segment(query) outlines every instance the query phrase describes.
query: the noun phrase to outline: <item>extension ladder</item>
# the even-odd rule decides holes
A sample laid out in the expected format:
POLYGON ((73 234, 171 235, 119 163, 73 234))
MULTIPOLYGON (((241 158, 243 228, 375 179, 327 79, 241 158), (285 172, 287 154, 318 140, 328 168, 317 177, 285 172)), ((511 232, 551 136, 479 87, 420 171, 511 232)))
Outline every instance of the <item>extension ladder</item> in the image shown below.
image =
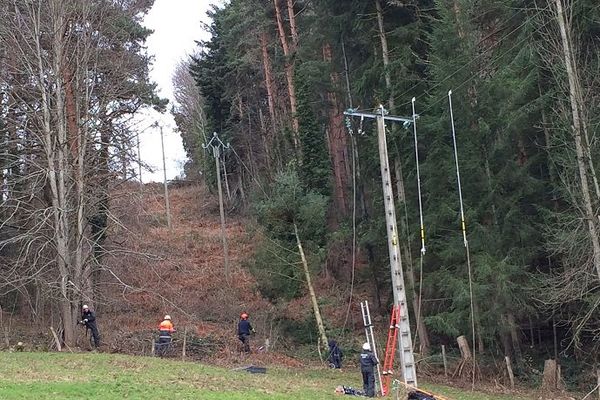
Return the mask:
MULTIPOLYGON (((375 357, 379 360, 377 354, 375 340, 368 302, 369 301, 365 301, 361 302, 361 309, 366 338, 367 342, 371 347, 371 349, 375 357)), ((377 373, 378 379, 376 382, 376 386, 379 385, 379 390, 383 393, 382 377, 379 363, 377 366, 377 373)), ((377 393, 377 387, 375 391, 377 393)))
POLYGON ((383 374, 382 396, 386 396, 389 392, 391 380, 392 382, 394 356, 396 349, 400 317, 400 306, 394 305, 392 309, 385 353, 382 376, 383 374))

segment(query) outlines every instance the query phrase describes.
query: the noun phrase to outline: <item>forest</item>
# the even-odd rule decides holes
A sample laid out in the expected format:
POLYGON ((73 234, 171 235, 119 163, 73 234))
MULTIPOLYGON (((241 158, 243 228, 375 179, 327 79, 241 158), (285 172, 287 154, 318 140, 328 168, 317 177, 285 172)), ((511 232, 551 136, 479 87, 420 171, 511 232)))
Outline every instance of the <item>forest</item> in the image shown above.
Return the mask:
POLYGON ((398 236, 393 239, 400 251, 417 364, 424 369, 429 355, 439 355, 441 346, 458 351, 457 337, 464 336, 479 366, 463 373, 474 379, 497 367, 495 359, 509 357, 520 380, 529 380, 540 360, 556 360, 568 386, 588 387, 600 369, 600 185, 595 168, 600 159, 600 103, 600 6, 596 0, 232 0, 211 8, 208 40, 199 40, 196 52, 174 70, 175 103, 159 98, 147 72, 152 62, 143 44, 151 33, 141 22, 154 0, 0 0, 0 314, 56 326, 65 345, 75 345, 80 304, 102 304, 110 298, 100 280, 111 278, 111 285, 139 295, 111 269, 115 259, 133 254, 146 263, 154 259, 115 232, 127 232, 120 221, 140 160, 135 148, 139 128, 131 120, 144 106, 173 114, 188 156, 181 180, 205 182, 214 194, 218 178, 223 178, 227 218, 242 220, 261 237, 243 263, 254 277, 259 293, 275 307, 287 307, 302 297, 310 297, 310 316, 301 321, 282 318, 282 328, 300 345, 363 330, 348 324, 348 313, 358 313, 360 300, 369 299, 374 315, 387 322, 393 299, 381 173, 377 121, 343 114, 385 112, 408 119, 408 123, 385 122, 385 129, 398 236), (215 132, 227 144, 217 160, 204 148, 215 132), (339 295, 335 298, 320 296, 321 282, 329 282, 339 295), (331 300, 338 313, 321 312, 331 300))
MULTIPOLYGON (((512 357, 521 369, 530 355, 561 360, 574 376, 598 364, 600 324, 600 244, 598 235, 600 188, 595 168, 598 158, 598 86, 600 9, 595 1, 428 0, 316 1, 234 1, 211 11, 210 40, 199 42, 196 56, 181 65, 174 77, 179 103, 173 108, 189 156, 188 177, 200 169, 208 180, 215 181, 212 157, 200 146, 214 130, 236 150, 223 159, 237 206, 254 214, 269 237, 258 250, 252 267, 267 298, 292 299, 304 292, 304 282, 288 278, 302 276, 294 249, 302 239, 313 274, 332 274, 344 289, 356 284, 368 285, 378 311, 388 315, 392 299, 375 120, 344 117, 346 109, 376 113, 382 104, 390 115, 413 117, 412 97, 416 108, 418 141, 413 137, 413 125, 386 123, 401 254, 417 345, 421 357, 465 334, 479 355, 500 354, 512 357), (458 194, 448 90, 452 95, 466 237, 461 232, 461 199, 458 194)), ((328 321, 339 328, 343 321, 328 321)))

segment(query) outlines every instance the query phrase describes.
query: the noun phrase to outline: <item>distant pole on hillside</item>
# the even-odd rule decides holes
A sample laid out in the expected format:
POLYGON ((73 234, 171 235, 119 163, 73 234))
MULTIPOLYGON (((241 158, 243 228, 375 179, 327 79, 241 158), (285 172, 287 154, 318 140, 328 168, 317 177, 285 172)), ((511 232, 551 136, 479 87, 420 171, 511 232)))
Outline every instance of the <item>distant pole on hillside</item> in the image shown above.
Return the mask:
POLYGON ((213 154, 215 159, 217 182, 219 199, 221 226, 221 232, 223 244, 225 273, 227 282, 229 282, 229 270, 228 247, 225 226, 225 219, 222 188, 221 181, 220 162, 219 162, 221 151, 221 149, 229 149, 229 143, 224 144, 215 132, 209 142, 202 145, 204 149, 212 148, 213 154))
POLYGON ((138 133, 137 140, 137 146, 138 166, 138 178, 140 182, 140 186, 143 186, 142 177, 142 163, 141 159, 140 142, 140 133, 138 133))
POLYGON ((167 225, 170 230, 172 226, 171 223, 171 219, 169 199, 168 190, 166 170, 165 152, 164 147, 163 131, 163 127, 161 125, 160 128, 161 141, 162 153, 163 168, 164 184, 164 189, 165 201, 167 220, 167 225))

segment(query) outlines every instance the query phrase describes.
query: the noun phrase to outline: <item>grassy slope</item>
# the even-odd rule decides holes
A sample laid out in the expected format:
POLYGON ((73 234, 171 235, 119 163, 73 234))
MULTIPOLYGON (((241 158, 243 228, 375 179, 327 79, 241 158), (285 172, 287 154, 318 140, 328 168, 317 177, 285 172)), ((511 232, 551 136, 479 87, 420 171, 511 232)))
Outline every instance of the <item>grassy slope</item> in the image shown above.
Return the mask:
MULTIPOLYGON (((34 399, 38 400, 53 399, 148 399, 152 398, 185 399, 224 399, 231 400, 278 399, 282 400, 301 399, 340 399, 332 393, 336 385, 344 384, 356 387, 360 386, 359 375, 355 371, 311 370, 269 369, 266 375, 232 371, 194 363, 185 363, 172 360, 109 354, 84 353, 80 354, 50 353, 0 353, 0 399, 34 399)), ((450 395, 456 400, 480 400, 525 399, 525 397, 507 396, 491 396, 479 393, 462 392, 456 389, 434 387, 439 394, 450 395)))

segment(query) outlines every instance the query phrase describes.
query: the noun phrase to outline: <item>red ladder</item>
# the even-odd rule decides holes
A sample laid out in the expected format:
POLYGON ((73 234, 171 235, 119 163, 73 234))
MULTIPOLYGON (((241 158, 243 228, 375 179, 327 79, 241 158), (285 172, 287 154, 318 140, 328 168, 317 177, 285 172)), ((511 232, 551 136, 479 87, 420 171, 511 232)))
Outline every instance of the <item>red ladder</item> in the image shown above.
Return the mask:
POLYGON ((394 305, 392 309, 389 328, 382 374, 383 378, 382 396, 386 396, 389 392, 390 384, 392 380, 394 356, 395 355, 398 335, 400 316, 400 306, 394 305))

